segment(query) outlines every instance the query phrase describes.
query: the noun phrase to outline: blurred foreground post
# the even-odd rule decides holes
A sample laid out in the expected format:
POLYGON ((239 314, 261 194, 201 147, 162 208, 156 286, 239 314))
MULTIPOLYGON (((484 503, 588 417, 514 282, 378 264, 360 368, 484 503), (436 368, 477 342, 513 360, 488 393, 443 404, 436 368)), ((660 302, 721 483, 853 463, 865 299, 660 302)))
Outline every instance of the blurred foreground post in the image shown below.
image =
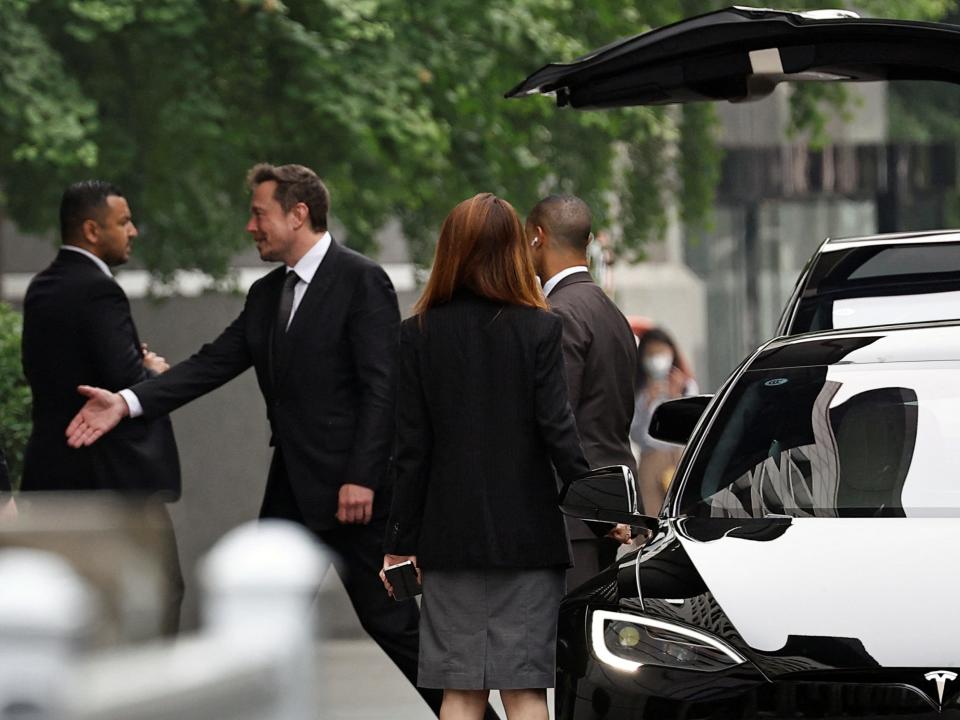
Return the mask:
POLYGON ((93 596, 67 561, 50 552, 18 548, 0 551, 0 719, 58 720, 69 716, 66 679, 76 661, 76 642, 93 617, 93 596))
POLYGON ((205 610, 203 628, 194 636, 84 653, 70 652, 79 633, 89 625, 92 605, 88 591, 64 561, 48 552, 13 549, 0 551, 0 720, 171 720, 305 720, 319 716, 319 697, 314 687, 312 602, 326 564, 311 534, 298 525, 278 521, 247 524, 228 533, 207 556, 201 568, 205 610))

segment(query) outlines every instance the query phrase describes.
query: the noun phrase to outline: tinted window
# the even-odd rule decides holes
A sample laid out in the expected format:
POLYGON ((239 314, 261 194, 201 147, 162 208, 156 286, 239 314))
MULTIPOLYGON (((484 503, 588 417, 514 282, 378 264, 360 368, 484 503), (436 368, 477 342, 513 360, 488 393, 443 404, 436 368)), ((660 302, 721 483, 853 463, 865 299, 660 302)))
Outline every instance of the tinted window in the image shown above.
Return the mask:
POLYGON ((923 245, 900 245, 851 248, 823 253, 810 273, 789 332, 793 334, 809 331, 960 318, 960 243, 930 243, 923 245))
POLYGON ((891 363, 879 365, 842 365, 751 371, 745 374, 722 407, 694 461, 681 498, 681 514, 704 517, 753 518, 774 515, 809 517, 936 515, 960 515, 960 471, 954 458, 960 443, 960 363, 891 363))

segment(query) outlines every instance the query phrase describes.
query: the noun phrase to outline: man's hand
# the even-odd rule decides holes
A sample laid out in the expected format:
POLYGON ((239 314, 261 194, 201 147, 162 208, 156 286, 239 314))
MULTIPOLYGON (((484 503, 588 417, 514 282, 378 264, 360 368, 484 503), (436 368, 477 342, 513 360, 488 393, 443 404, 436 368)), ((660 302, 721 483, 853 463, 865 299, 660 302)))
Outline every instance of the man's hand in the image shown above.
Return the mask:
POLYGON ((608 533, 606 537, 616 540, 622 544, 630 543, 631 538, 631 529, 629 525, 623 524, 618 524, 608 533))
POLYGON ((141 343, 141 350, 143 358, 143 364, 146 369, 159 375, 167 371, 171 367, 164 357, 158 355, 154 352, 149 350, 147 343, 141 343))
POLYGON ((371 518, 374 493, 372 489, 354 484, 343 484, 339 491, 339 503, 336 518, 341 524, 368 524, 371 518))
POLYGON ((128 407, 121 395, 96 387, 82 385, 78 387, 78 392, 89 399, 72 420, 66 430, 67 442, 70 447, 77 448, 90 445, 113 428, 130 413, 128 407))
POLYGON ((386 568, 393 566, 406 561, 411 561, 416 571, 418 583, 422 585, 422 578, 420 569, 417 563, 417 559, 415 555, 406 556, 386 554, 384 557, 383 567, 379 573, 379 576, 390 596, 393 597, 393 590, 392 586, 387 579, 385 572, 386 568))

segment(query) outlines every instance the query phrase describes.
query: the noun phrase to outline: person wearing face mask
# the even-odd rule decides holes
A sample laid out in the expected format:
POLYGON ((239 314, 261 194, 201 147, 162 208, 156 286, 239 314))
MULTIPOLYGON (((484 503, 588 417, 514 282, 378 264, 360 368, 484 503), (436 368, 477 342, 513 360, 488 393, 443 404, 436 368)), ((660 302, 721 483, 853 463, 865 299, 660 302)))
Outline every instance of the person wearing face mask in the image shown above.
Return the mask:
POLYGON ((680 456, 681 448, 676 445, 656 440, 650 436, 648 430, 651 417, 657 406, 664 401, 695 394, 699 391, 691 374, 683 368, 673 339, 662 329, 654 328, 647 331, 640 340, 637 349, 639 361, 638 365, 636 402, 629 436, 640 448, 638 471, 638 485, 645 514, 655 516, 659 514, 668 486, 680 456))

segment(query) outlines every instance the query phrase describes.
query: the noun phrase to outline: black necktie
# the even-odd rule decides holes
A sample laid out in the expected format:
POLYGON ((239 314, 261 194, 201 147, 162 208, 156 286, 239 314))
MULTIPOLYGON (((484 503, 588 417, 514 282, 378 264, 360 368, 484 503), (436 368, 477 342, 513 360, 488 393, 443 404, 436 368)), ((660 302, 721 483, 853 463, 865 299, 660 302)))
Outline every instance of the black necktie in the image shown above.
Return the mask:
POLYGON ((286 331, 290 320, 294 302, 294 290, 299 278, 295 271, 288 271, 285 278, 278 306, 275 334, 278 343, 282 343, 286 335, 286 331))

